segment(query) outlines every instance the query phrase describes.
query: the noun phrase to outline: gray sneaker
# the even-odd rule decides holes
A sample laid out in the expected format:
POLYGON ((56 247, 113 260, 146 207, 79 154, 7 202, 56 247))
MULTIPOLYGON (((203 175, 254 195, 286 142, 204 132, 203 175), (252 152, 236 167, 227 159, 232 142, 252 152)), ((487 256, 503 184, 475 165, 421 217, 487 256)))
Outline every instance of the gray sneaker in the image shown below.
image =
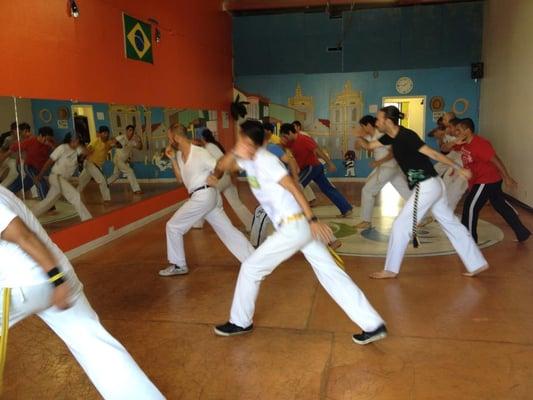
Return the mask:
POLYGON ((178 266, 174 264, 172 264, 165 268, 159 271, 159 275, 162 276, 169 277, 167 276, 183 275, 188 273, 188 269, 187 266, 178 266))

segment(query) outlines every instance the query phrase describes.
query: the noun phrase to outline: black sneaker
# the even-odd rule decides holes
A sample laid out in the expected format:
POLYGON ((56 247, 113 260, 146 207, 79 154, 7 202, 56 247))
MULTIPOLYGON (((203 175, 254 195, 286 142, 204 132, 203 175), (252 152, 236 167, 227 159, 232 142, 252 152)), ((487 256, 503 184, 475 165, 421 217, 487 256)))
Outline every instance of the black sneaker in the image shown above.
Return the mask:
POLYGON ((370 332, 364 332, 364 331, 360 334, 354 334, 352 338, 354 342, 361 345, 365 345, 370 343, 376 341, 383 339, 387 336, 387 330, 385 325, 382 325, 375 330, 370 332))
POLYGON ((214 329, 215 334, 221 336, 230 336, 244 334, 252 331, 253 329, 253 324, 247 327, 248 328, 243 328, 234 324, 230 322, 224 323, 226 324, 216 326, 214 329))

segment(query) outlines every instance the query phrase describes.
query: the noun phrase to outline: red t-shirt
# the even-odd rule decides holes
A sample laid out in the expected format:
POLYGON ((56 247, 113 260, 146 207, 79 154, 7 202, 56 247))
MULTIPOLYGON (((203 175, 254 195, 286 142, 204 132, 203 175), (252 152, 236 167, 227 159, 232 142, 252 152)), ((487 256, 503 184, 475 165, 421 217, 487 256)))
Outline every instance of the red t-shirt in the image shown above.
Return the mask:
MULTIPOLYGON (((20 148, 23 153, 25 153, 24 160, 25 164, 34 168, 40 171, 48 159, 52 148, 48 145, 39 141, 35 135, 31 137, 23 140, 20 144, 20 148)), ((19 144, 17 143, 11 146, 11 151, 18 152, 19 144)))
POLYGON ((470 143, 458 146, 456 146, 457 150, 461 152, 463 165, 466 168, 470 169, 472 173, 472 178, 469 182, 470 187, 477 184, 485 184, 494 183, 502 180, 502 176, 494 163, 491 161, 496 154, 492 144, 486 139, 477 135, 475 135, 470 143))
POLYGON ((298 134, 295 140, 287 142, 286 146, 290 149, 300 169, 307 168, 305 167, 320 165, 320 162, 318 158, 315 153, 315 149, 319 146, 317 144, 311 137, 300 134, 298 134))

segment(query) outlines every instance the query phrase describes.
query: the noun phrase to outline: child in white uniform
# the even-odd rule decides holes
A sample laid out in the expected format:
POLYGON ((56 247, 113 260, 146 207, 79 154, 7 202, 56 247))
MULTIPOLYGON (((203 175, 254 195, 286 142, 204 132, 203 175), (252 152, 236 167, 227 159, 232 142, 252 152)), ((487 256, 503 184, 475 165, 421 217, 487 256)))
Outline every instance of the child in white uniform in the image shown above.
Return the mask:
MULTIPOLYGON (((253 328, 252 322, 261 281, 281 263, 301 250, 311 265, 321 284, 351 319, 363 329, 363 333, 354 335, 353 339, 356 343, 365 344, 386 337, 386 330, 383 320, 372 307, 364 295, 345 272, 338 267, 325 245, 334 238, 330 228, 316 219, 302 193, 280 160, 263 147, 265 137, 262 125, 257 121, 248 120, 241 125, 241 132, 234 150, 218 162, 217 169, 228 171, 242 169, 246 171, 250 188, 274 224, 276 231, 248 258, 243 262, 237 282, 229 322, 215 328, 215 334, 223 336, 235 335, 250 332, 253 328)), ((212 176, 208 182, 216 181, 212 176)))
POLYGON ((64 143, 56 148, 52 153, 49 160, 45 164, 36 179, 37 181, 41 180, 48 169, 53 165, 49 178, 50 188, 45 198, 34 206, 31 210, 37 218, 52 208, 59 199, 63 196, 68 202, 74 206, 82 221, 90 220, 92 216, 84 204, 82 203, 80 194, 77 189, 73 187, 69 180, 73 175, 78 167, 78 156, 83 153, 79 138, 76 134, 73 135, 69 133, 65 136, 64 143))
MULTIPOLYGON (((240 200, 236 186, 232 182, 230 174, 225 173, 219 181, 217 188, 221 194, 223 194, 226 199, 233 210, 244 226, 246 231, 250 232, 253 216, 246 206, 240 200)), ((205 148, 215 160, 218 160, 224 156, 224 150, 222 146, 215 138, 212 132, 208 129, 204 129, 202 132, 202 140, 205 148)), ((198 228, 202 228, 204 220, 201 220, 193 227, 198 228)))
POLYGON ((233 226, 222 208, 222 201, 219 193, 215 187, 208 186, 207 179, 216 167, 216 161, 204 148, 193 145, 187 137, 186 129, 182 125, 174 124, 169 131, 169 138, 171 145, 167 149, 166 154, 172 161, 174 172, 177 179, 182 181, 189 193, 190 199, 182 205, 166 224, 167 251, 169 266, 159 272, 160 276, 168 276, 179 275, 188 273, 183 241, 183 237, 197 221, 203 218, 210 224, 224 244, 241 263, 252 253, 253 248, 243 234, 233 226), (177 152, 172 147, 177 147, 177 152))
POLYGON ((120 134, 114 139, 118 144, 113 160, 114 166, 114 172, 107 180, 108 185, 112 184, 120 177, 121 173, 125 174, 134 194, 142 194, 141 190, 134 172, 129 163, 130 158, 134 149, 142 150, 142 140, 134 134, 135 127, 132 125, 128 125, 126 129, 126 135, 120 134))
POLYGON ((411 238, 415 247, 418 247, 417 234, 417 225, 429 210, 439 223, 463 262, 468 272, 463 274, 467 276, 474 276, 487 269, 488 265, 469 232, 461 223, 449 207, 446 195, 446 187, 431 163, 430 158, 443 163, 452 168, 467 179, 471 176, 470 171, 462 168, 442 154, 426 145, 415 132, 398 125, 399 121, 404 116, 395 106, 389 106, 381 109, 378 113, 376 125, 379 130, 386 134, 376 141, 361 143, 362 147, 368 150, 374 150, 383 146, 391 145, 396 160, 405 174, 414 193, 409 199, 394 222, 389 240, 389 244, 384 270, 370 275, 374 279, 394 278, 398 275, 405 252, 411 238))
MULTIPOLYGON (((21 200, 4 188, 0 186, 0 260, 0 288, 9 288, 10 310, 8 322, 10 327, 32 315, 37 315, 63 340, 86 373, 102 397, 109 400, 159 400, 164 398, 135 362, 124 347, 105 330, 84 294, 82 286, 66 256, 51 240, 38 221, 21 200)), ((65 386, 62 398, 68 397, 69 388, 65 386)), ((43 344, 33 343, 36 347, 43 344)), ((8 316, 1 315, 2 319, 8 316)))
MULTIPOLYGON (((393 156, 390 146, 385 146, 374 149, 373 153, 374 157, 373 170, 369 175, 365 184, 362 190, 361 201, 361 215, 362 221, 355 226, 359 229, 366 229, 371 227, 372 215, 376 197, 386 184, 390 182, 404 200, 407 200, 411 195, 406 179, 393 156)), ((384 135, 375 128, 376 118, 366 114, 359 122, 364 139, 368 141, 377 140, 384 135)), ((358 141, 355 147, 359 146, 360 141, 358 141)))

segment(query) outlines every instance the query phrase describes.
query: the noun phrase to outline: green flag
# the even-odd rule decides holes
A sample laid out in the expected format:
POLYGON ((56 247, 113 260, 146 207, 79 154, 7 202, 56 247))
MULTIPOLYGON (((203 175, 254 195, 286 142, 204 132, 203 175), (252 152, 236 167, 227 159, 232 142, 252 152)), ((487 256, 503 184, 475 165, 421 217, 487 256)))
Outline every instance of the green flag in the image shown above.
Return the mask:
POLYGON ((130 59, 151 63, 153 63, 152 42, 152 36, 151 25, 123 13, 124 36, 126 57, 130 59))

